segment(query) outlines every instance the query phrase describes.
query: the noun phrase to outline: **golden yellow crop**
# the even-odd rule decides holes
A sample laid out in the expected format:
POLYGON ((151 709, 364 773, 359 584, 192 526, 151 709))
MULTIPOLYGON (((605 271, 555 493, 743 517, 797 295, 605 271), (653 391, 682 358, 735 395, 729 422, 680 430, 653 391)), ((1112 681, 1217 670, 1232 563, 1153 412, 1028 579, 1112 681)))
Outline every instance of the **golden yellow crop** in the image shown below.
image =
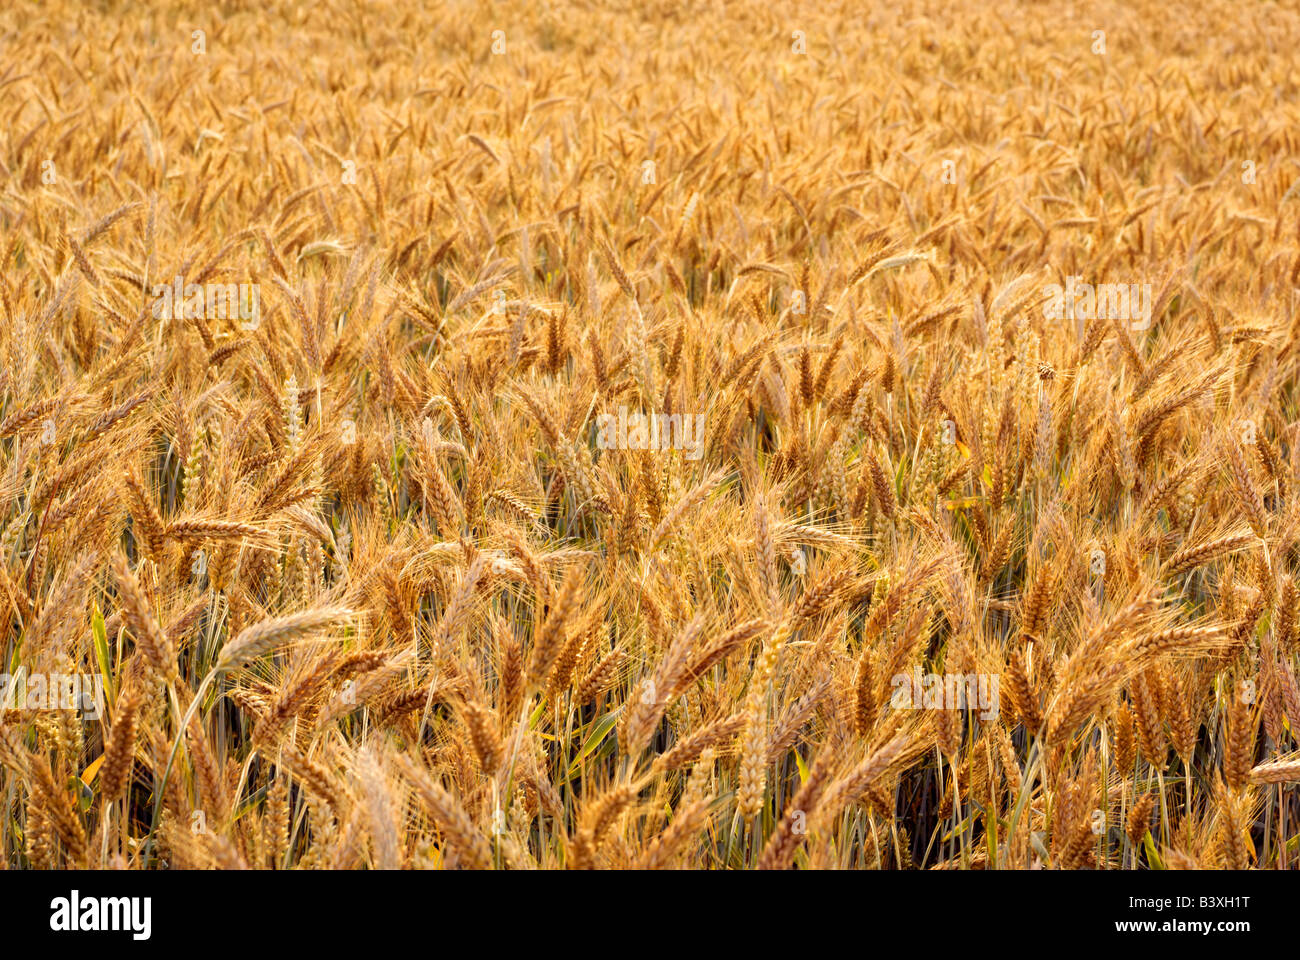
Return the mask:
POLYGON ((14 868, 1287 868, 1298 858, 1300 431, 1296 400, 1300 222, 1295 15, 1273 4, 943 3, 488 4, 342 1, 307 4, 5 4, 0 20, 0 862, 14 868))

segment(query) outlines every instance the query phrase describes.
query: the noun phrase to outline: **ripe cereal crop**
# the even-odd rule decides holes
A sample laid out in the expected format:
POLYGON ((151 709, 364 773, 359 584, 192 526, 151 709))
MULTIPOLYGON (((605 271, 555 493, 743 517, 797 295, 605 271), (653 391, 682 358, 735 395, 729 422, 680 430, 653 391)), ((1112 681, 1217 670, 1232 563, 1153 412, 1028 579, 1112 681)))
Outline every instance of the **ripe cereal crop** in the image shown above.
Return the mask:
POLYGON ((17 0, 0 11, 0 865, 15 869, 1288 869, 1300 860, 1300 409, 1299 15, 1277 3, 936 4, 434 2, 40 4, 17 0))

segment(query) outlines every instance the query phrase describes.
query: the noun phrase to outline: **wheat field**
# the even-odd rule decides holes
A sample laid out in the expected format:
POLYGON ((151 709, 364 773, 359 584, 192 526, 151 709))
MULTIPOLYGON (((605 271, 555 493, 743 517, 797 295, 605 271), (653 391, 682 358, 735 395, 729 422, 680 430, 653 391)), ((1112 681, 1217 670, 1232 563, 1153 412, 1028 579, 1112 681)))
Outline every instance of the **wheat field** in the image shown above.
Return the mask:
POLYGON ((1299 16, 1277 3, 895 3, 433 3, 6 4, 0 16, 0 865, 16 869, 1286 869, 1299 861, 1300 415, 1297 410, 1300 263, 1299 16))

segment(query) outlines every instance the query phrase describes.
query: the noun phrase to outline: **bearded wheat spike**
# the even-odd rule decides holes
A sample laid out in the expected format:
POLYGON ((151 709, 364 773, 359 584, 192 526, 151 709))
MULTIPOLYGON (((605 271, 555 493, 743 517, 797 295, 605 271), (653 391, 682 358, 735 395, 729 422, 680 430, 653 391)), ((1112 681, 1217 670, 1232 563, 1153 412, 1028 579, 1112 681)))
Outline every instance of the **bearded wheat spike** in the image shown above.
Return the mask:
POLYGON ((326 607, 264 621, 243 630, 222 648, 215 670, 218 674, 231 672, 273 650, 292 642, 337 626, 355 616, 355 612, 346 608, 326 607))

